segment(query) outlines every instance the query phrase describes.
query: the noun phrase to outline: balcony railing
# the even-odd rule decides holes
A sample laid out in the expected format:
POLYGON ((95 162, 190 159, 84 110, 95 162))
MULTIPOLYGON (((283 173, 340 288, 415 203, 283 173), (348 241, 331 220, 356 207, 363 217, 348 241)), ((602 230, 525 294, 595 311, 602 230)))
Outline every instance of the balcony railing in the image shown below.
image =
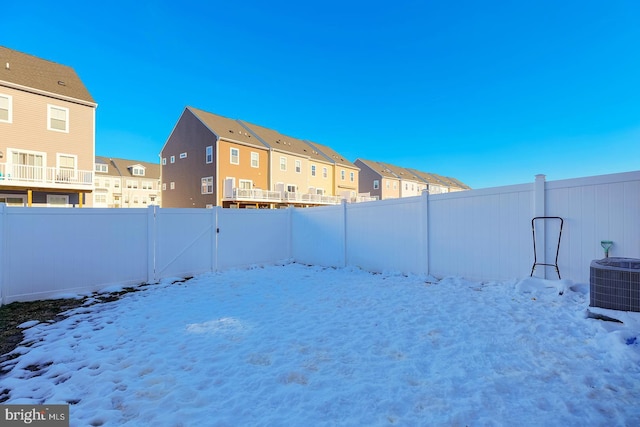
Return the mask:
POLYGON ((237 202, 258 203, 262 202, 273 203, 302 204, 328 205, 341 204, 341 198, 337 196, 331 196, 315 194, 308 194, 293 192, 288 192, 272 191, 256 189, 247 189, 233 188, 231 194, 226 194, 224 199, 231 202, 237 202))
POLYGON ((0 163, 0 185, 13 186, 43 186, 51 188, 61 187, 66 188, 89 187, 93 186, 93 171, 37 166, 0 163))

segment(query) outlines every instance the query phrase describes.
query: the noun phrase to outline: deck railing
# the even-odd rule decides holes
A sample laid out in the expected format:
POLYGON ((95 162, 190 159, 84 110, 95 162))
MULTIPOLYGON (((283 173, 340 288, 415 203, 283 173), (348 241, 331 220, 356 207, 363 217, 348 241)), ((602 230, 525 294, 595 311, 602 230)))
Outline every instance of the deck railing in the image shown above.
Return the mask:
POLYGON ((44 184, 48 186, 54 186, 57 184, 68 186, 92 187, 93 183, 93 171, 52 167, 0 163, 0 185, 8 185, 19 186, 27 184, 30 185, 39 185, 44 184))

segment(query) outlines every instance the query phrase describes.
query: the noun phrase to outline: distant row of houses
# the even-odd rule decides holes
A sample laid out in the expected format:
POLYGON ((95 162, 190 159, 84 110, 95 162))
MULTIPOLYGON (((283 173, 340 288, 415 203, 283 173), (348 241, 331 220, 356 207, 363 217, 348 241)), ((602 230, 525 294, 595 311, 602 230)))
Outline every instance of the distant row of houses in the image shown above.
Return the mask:
POLYGON ((95 155, 95 116, 97 104, 72 68, 0 46, 0 203, 25 206, 42 205, 48 206, 139 207, 158 205, 165 207, 194 207, 273 208, 289 206, 316 206, 401 197, 415 196, 424 191, 436 193, 464 190, 470 188, 456 179, 362 159, 351 162, 330 147, 315 142, 291 137, 274 130, 244 121, 227 118, 191 107, 185 107, 161 151, 159 164, 95 155))

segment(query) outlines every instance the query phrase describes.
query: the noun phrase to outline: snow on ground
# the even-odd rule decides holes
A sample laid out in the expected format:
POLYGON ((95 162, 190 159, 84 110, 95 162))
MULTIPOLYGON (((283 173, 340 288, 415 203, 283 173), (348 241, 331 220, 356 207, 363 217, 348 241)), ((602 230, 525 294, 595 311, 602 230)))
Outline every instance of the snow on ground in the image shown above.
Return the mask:
POLYGON ((16 351, 20 356, 3 364, 8 373, 0 378, 0 388, 11 389, 9 403, 70 403, 71 426, 134 426, 343 425, 516 425, 609 426, 640 425, 640 323, 637 315, 627 313, 625 324, 588 318, 588 286, 529 278, 522 281, 477 283, 451 277, 432 284, 425 277, 367 273, 356 269, 330 269, 290 264, 202 275, 183 283, 164 282, 124 296, 122 300, 74 309, 71 316, 57 323, 25 324, 26 341, 16 351))

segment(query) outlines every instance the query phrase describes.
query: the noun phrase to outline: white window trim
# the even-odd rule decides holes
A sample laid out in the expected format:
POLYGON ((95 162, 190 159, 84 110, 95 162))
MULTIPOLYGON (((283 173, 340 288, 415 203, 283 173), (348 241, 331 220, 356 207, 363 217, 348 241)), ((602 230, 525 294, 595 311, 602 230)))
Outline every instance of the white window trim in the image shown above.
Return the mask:
MULTIPOLYGON (((65 157, 72 157, 74 160, 74 167, 71 174, 68 178, 71 179, 76 179, 76 175, 78 164, 78 156, 74 154, 60 153, 56 153, 56 168, 58 171, 61 170, 72 170, 67 168, 62 168, 60 165, 60 157, 64 156, 65 157)), ((60 178, 64 178, 66 177, 62 177, 60 178)))
POLYGON ((280 163, 279 170, 282 171, 287 171, 287 158, 281 156, 280 159, 280 163))
POLYGON ((95 166, 95 172, 106 173, 108 173, 108 165, 106 164, 100 163, 96 163, 95 166))
POLYGON ((299 174, 303 172, 301 172, 302 168, 301 161, 299 160, 295 160, 295 172, 299 174))
POLYGON ((173 155, 171 156, 170 157, 170 163, 173 163, 171 164, 175 163, 175 156, 173 155))
POLYGON ((175 182, 171 181, 173 182, 170 182, 170 189, 173 190, 175 189, 175 182))
POLYGON ((323 177, 324 179, 328 178, 328 169, 325 167, 323 167, 323 177))
POLYGON ((131 174, 134 176, 145 176, 146 172, 146 168, 142 166, 138 165, 140 166, 132 166, 131 169, 131 174))
POLYGON ((69 203, 69 196, 67 195, 47 194, 46 198, 48 207, 68 207, 69 203), (65 204, 53 203, 50 201, 55 198, 58 198, 65 199, 65 204))
POLYGON ((240 150, 237 148, 231 147, 230 150, 230 164, 237 165, 241 164, 240 163, 240 150), (234 155, 233 156, 234 150, 237 152, 237 159, 235 162, 233 161, 234 155))
POLYGON ((6 203, 7 206, 26 206, 27 202, 27 197, 26 195, 16 194, 8 194, 0 193, 0 198, 6 200, 1 203, 6 203), (6 201, 8 199, 21 199, 22 203, 20 204, 6 201))
POLYGON ((213 194, 214 183, 213 182, 213 176, 208 176, 210 177, 205 177, 201 178, 201 194, 213 194), (211 189, 209 192, 209 184, 211 189), (206 184, 206 191, 205 188, 205 182, 206 184))
POLYGON ((313 165, 312 163, 311 168, 311 176, 316 176, 316 165, 313 165))
POLYGON ((4 120, 0 119, 1 124, 2 123, 12 123, 13 109, 13 97, 10 95, 0 93, 0 97, 5 98, 7 99, 8 103, 8 116, 7 120, 4 120))
POLYGON ((355 178, 355 174, 354 172, 350 172, 350 182, 354 182, 355 178))
POLYGON ((380 184, 379 180, 375 179, 377 180, 373 180, 373 189, 376 190, 380 188, 380 184))
POLYGON ((207 146, 205 149, 205 160, 206 164, 210 164, 213 163, 213 146, 207 146))
POLYGON ((162 160, 162 165, 166 165, 167 164, 166 157, 163 157, 162 160))
POLYGON ((251 152, 251 167, 254 168, 259 168, 259 153, 257 152, 251 152), (254 166, 254 162, 255 160, 255 164, 254 166))
POLYGON ((187 158, 187 152, 182 152, 184 153, 180 153, 179 157, 180 159, 184 159, 187 158))
POLYGON ((47 104, 47 130, 64 133, 69 133, 70 125, 69 109, 65 107, 60 106, 51 104, 47 104), (52 109, 64 110, 66 115, 65 126, 65 130, 57 129, 51 127, 52 109))
POLYGON ((252 180, 240 179, 239 180, 238 187, 239 189, 243 189, 242 186, 243 183, 249 183, 249 190, 253 189, 253 182, 252 180))

